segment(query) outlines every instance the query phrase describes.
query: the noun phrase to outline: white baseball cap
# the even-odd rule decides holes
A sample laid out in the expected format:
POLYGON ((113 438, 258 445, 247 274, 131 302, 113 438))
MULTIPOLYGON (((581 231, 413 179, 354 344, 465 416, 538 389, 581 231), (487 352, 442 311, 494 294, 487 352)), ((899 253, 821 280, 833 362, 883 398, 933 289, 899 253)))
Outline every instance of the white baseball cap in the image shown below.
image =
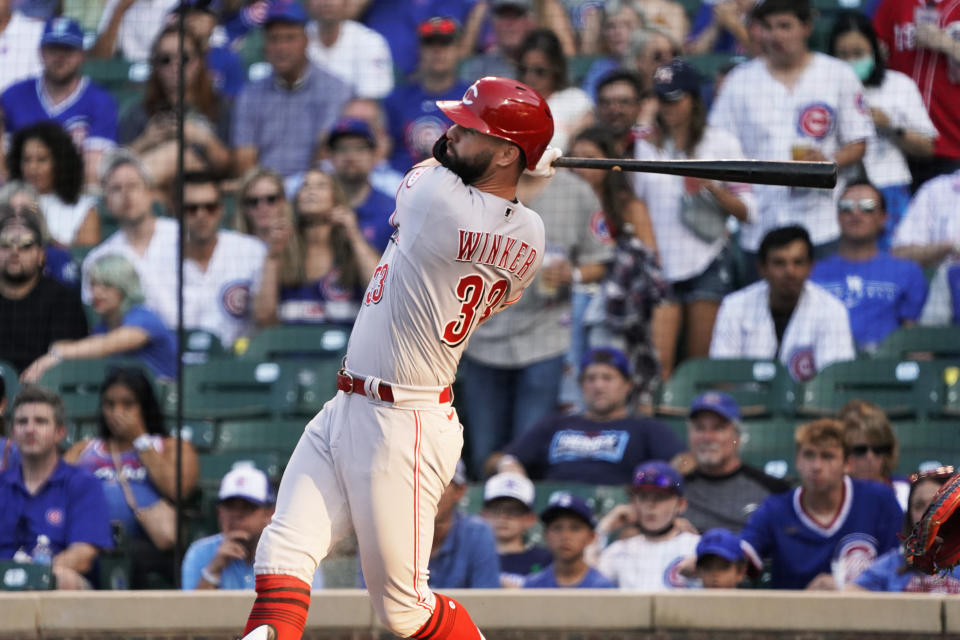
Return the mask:
POLYGON ((270 482, 266 474, 249 463, 238 463, 224 476, 221 482, 218 495, 219 502, 234 498, 240 498, 260 506, 271 505, 275 503, 276 498, 270 482))
POLYGON ((506 497, 516 499, 532 510, 534 503, 535 491, 533 483, 524 475, 514 472, 504 472, 493 476, 487 480, 484 489, 484 503, 500 498, 506 497))

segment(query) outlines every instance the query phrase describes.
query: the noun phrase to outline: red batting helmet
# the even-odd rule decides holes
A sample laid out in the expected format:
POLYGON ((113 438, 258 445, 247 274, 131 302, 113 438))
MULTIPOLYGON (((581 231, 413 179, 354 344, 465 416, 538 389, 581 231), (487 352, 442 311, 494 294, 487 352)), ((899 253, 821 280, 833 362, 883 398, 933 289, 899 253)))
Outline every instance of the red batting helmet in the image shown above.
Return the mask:
POLYGON ((460 101, 437 101, 437 106, 455 123, 514 143, 522 149, 525 155, 527 169, 534 168, 553 136, 554 126, 552 115, 545 99, 527 85, 507 78, 488 76, 478 80, 469 87, 460 101))

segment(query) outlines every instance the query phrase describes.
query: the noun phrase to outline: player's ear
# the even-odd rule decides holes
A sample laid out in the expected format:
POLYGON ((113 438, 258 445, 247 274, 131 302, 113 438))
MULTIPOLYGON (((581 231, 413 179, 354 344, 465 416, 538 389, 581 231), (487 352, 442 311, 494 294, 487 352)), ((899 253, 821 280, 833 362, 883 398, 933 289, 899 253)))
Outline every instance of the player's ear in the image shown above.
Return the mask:
POLYGON ((522 154, 520 149, 517 145, 507 142, 500 146, 495 161, 499 167, 508 167, 519 162, 522 154))

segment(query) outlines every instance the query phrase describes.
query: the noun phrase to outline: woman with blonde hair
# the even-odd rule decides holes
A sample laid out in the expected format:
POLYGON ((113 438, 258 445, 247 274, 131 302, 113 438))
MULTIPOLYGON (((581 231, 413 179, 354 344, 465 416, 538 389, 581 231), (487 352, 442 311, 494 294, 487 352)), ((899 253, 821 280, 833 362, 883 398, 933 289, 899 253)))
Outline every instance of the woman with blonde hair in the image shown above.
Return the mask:
POLYGON ((888 485, 893 489, 902 508, 906 509, 910 486, 906 478, 893 475, 898 463, 899 449, 897 438, 888 418, 881 408, 871 403, 861 400, 852 400, 842 407, 838 416, 844 421, 844 434, 849 453, 847 461, 847 473, 852 477, 880 482, 888 485))
POLYGON ((144 298, 139 278, 133 265, 122 255, 108 254, 95 261, 87 272, 92 294, 92 306, 102 319, 85 339, 54 341, 48 352, 33 362, 20 376, 23 382, 38 382, 43 374, 64 359, 92 359, 113 356, 142 361, 158 377, 174 378, 176 371, 176 343, 172 332, 166 328, 158 315, 143 306, 144 298))
POLYGON ((257 237, 273 251, 279 252, 280 260, 279 282, 281 286, 293 286, 300 280, 298 274, 300 249, 299 237, 294 231, 292 204, 286 198, 283 176, 272 170, 258 165, 250 169, 241 179, 237 195, 238 211, 234 218, 234 227, 237 231, 257 237))
POLYGON ((293 203, 295 230, 299 245, 295 282, 285 284, 280 278, 284 244, 279 241, 270 245, 263 273, 263 280, 254 302, 254 315, 258 326, 268 326, 279 322, 295 324, 330 323, 352 324, 358 311, 363 292, 379 261, 379 252, 368 243, 358 226, 355 212, 349 208, 342 188, 332 176, 318 169, 307 170, 293 203))

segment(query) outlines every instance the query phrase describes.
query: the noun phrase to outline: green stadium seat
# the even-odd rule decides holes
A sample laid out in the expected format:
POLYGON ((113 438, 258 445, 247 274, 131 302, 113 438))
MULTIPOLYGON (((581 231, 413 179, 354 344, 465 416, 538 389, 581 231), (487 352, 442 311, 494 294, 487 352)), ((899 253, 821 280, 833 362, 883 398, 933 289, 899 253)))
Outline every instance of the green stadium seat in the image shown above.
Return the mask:
POLYGON ((50 590, 55 589, 55 580, 50 566, 17 563, 10 560, 0 560, 0 591, 27 591, 50 590))
POLYGON ((304 431, 305 425, 301 420, 264 420, 262 421, 225 421, 220 424, 214 450, 219 453, 253 451, 276 452, 285 457, 289 457, 304 431))
POLYGON ((201 364, 213 358, 219 358, 229 356, 218 336, 209 331, 201 329, 186 330, 183 359, 185 365, 201 364))
MULTIPOLYGON (((93 421, 98 413, 101 386, 109 371, 115 367, 121 366, 142 367, 140 362, 114 359, 91 359, 87 360, 64 360, 41 375, 40 384, 58 393, 64 401, 68 421, 83 423, 93 421)), ((149 370, 143 369, 149 379, 153 377, 149 370)))
POLYGON ((883 409, 891 420, 911 418, 920 419, 939 410, 941 393, 937 383, 936 368, 933 363, 925 362, 903 361, 895 359, 875 359, 841 362, 835 363, 818 373, 816 377, 803 385, 797 409, 799 415, 810 417, 831 416, 850 400, 859 399, 874 403, 883 409))
POLYGON ((960 424, 956 420, 942 421, 918 421, 907 420, 892 422, 899 446, 899 455, 897 471, 905 475, 916 472, 921 464, 935 461, 941 464, 956 466, 960 465, 960 424))
POLYGON ((878 348, 875 357, 882 358, 927 360, 931 359, 960 361, 960 327, 955 326, 937 327, 917 327, 902 328, 890 334, 878 348))
POLYGON ((87 58, 83 65, 82 72, 93 81, 107 89, 111 89, 127 85, 130 81, 131 62, 121 57, 113 57, 111 58, 87 58))
POLYGON ((19 374, 11 363, 0 359, 0 379, 2 379, 4 386, 4 394, 7 400, 7 408, 12 407, 12 402, 19 389, 19 374))
POLYGON ((740 406, 741 413, 745 418, 768 415, 792 415, 796 393, 795 384, 781 363, 767 360, 733 359, 689 359, 681 364, 662 388, 655 412, 663 416, 686 416, 690 405, 695 397, 706 391, 722 391, 734 397, 740 406))
POLYGON ((705 81, 712 82, 720 70, 732 63, 736 64, 746 60, 745 56, 722 53, 716 54, 706 54, 689 56, 688 60, 693 67, 699 72, 705 81))
POLYGON ((253 337, 241 357, 245 359, 266 360, 289 359, 310 359, 333 358, 340 360, 345 354, 350 328, 343 325, 279 325, 265 329, 253 337))
POLYGON ((279 360, 286 382, 284 386, 288 391, 288 400, 281 409, 284 415, 298 418, 301 423, 315 416, 326 402, 336 394, 336 375, 341 366, 341 358, 329 358, 314 360, 279 360))
POLYGON ((568 75, 571 86, 580 86, 585 78, 590 68, 601 56, 580 55, 569 58, 568 63, 568 75))
POLYGON ((204 496, 203 501, 207 500, 208 493, 212 493, 214 500, 221 480, 226 473, 232 469, 235 464, 252 464, 266 473, 275 483, 281 476, 287 458, 275 452, 261 451, 248 451, 244 452, 211 453, 199 455, 201 481, 200 485, 204 496))
POLYGON ((942 368, 941 375, 944 388, 943 398, 944 402, 939 415, 955 418, 960 417, 960 366, 951 366, 953 365, 942 368))
MULTIPOLYGON (((279 415, 283 404, 289 402, 287 389, 283 388, 286 381, 282 375, 280 365, 274 362, 263 362, 251 360, 218 359, 184 368, 182 387, 184 391, 183 414, 187 419, 202 420, 233 419, 264 417, 279 415)), ((168 394, 165 404, 166 415, 175 415, 176 392, 168 394)))
MULTIPOLYGON (((217 426, 213 421, 205 420, 193 421, 184 423, 182 429, 182 436, 185 441, 189 441, 197 452, 208 452, 213 450, 216 446, 218 437, 217 426)), ((168 424, 171 434, 174 435, 173 430, 174 425, 168 424)))
POLYGON ((794 431, 799 422, 785 417, 747 419, 743 421, 743 431, 741 441, 740 455, 742 460, 747 463, 762 469, 770 461, 782 460, 786 462, 788 472, 794 469, 795 448, 794 441, 794 431))

